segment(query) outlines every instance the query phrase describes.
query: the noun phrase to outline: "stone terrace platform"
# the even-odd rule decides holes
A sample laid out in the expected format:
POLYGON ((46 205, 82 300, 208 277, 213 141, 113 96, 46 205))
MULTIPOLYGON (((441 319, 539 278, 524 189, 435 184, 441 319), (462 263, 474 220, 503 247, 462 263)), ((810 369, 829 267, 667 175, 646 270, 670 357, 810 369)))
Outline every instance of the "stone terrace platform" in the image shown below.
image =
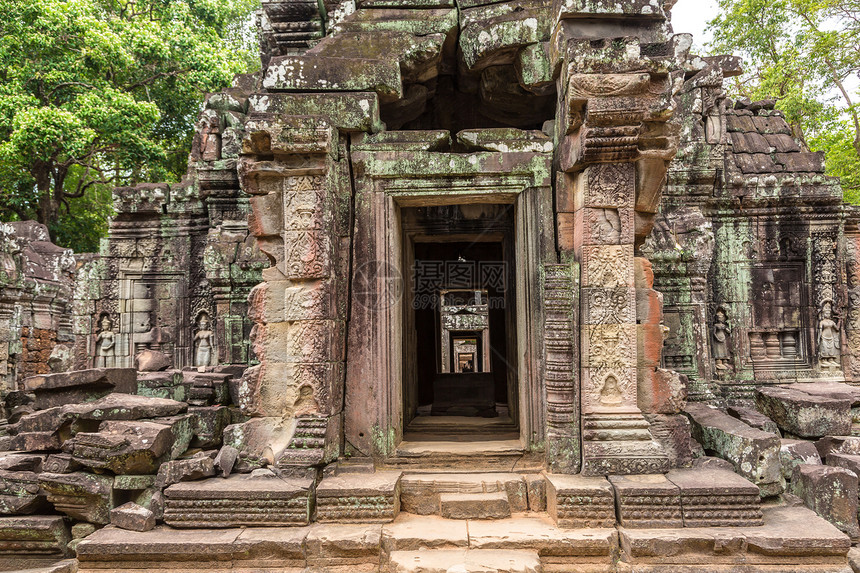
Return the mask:
POLYGON ((804 572, 851 573, 848 557, 850 539, 805 507, 765 507, 763 527, 649 529, 605 528, 593 529, 559 529, 546 513, 518 514, 503 520, 451 520, 436 516, 400 515, 390 524, 315 524, 303 527, 176 530, 165 526, 141 534, 108 526, 78 544, 79 573, 99 573, 145 571, 149 573, 219 572, 292 573, 304 572, 457 573, 538 573, 567 572, 588 573, 631 572, 642 573, 690 573, 704 571, 702 563, 706 563, 708 572, 779 573, 804 572))

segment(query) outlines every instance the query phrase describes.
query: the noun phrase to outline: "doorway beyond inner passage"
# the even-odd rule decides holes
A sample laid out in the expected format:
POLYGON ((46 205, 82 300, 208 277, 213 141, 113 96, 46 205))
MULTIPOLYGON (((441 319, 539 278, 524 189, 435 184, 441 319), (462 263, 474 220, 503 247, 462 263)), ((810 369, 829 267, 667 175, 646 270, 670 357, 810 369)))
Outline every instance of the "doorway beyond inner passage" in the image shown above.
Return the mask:
POLYGON ((457 428, 479 440, 488 434, 516 434, 517 373, 513 351, 516 343, 513 243, 513 207, 507 205, 453 206, 403 209, 405 268, 411 271, 405 310, 406 331, 404 366, 404 423, 413 440, 416 433, 437 436, 440 432, 457 434, 457 428))

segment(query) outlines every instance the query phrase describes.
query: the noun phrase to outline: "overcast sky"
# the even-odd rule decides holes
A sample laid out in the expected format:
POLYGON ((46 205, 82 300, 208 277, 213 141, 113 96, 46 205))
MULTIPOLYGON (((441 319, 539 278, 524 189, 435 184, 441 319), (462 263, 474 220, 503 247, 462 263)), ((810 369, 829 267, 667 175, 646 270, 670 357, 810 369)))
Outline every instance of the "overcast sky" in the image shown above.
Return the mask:
POLYGON ((704 32, 708 20, 714 18, 718 12, 716 0, 679 0, 672 10, 672 24, 675 33, 692 33, 696 47, 702 48, 711 37, 704 32))

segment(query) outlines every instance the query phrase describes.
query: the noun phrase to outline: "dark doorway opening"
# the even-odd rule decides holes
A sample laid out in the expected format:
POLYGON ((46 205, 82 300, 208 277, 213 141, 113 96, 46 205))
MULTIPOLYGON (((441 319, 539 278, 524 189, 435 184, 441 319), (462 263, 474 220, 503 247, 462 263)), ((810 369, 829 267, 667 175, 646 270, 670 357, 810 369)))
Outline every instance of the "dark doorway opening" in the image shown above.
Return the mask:
POLYGON ((412 273, 408 298, 404 393, 407 431, 420 430, 434 435, 433 428, 444 427, 446 433, 461 431, 480 441, 483 429, 494 434, 516 432, 517 403, 516 332, 513 245, 513 207, 508 205, 454 206, 403 209, 403 221, 407 250, 407 266, 412 273))
MULTIPOLYGON (((456 342, 475 339, 472 373, 485 374, 492 378, 493 401, 507 406, 508 399, 507 360, 507 346, 504 285, 495 284, 495 278, 468 277, 468 269, 498 265, 501 270, 505 265, 501 243, 458 243, 416 243, 415 248, 415 270, 417 274, 429 266, 442 262, 442 269, 448 269, 448 274, 454 273, 453 281, 444 282, 441 292, 428 294, 416 291, 414 302, 418 354, 417 359, 418 405, 423 408, 434 404, 434 382, 441 374, 456 373, 456 342), (447 301, 443 292, 453 290, 460 292, 485 292, 487 297, 484 305, 457 305, 465 308, 487 306, 489 343, 484 346, 484 331, 466 330, 452 330, 449 336, 444 335, 445 302, 457 303, 466 301, 447 301), (488 370, 479 366, 489 361, 488 370), (443 368, 442 361, 448 361, 447 368, 443 368), (448 348, 442 347, 444 339, 448 344, 448 348), (484 356, 484 350, 489 347, 488 356, 484 356)), ((420 283, 421 277, 416 276, 414 285, 420 283)))

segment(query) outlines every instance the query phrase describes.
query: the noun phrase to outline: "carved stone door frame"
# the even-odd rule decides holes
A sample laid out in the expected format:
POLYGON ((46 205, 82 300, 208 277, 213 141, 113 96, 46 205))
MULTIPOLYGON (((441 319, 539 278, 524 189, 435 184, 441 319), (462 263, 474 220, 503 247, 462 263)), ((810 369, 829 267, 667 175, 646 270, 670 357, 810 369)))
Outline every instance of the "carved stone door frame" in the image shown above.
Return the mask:
POLYGON ((543 372, 543 330, 544 308, 541 286, 543 264, 556 261, 549 155, 529 152, 454 154, 410 150, 401 152, 364 145, 354 147, 352 156, 355 173, 355 225, 353 251, 351 313, 348 336, 344 429, 347 446, 380 460, 392 456, 403 435, 404 320, 403 283, 410 276, 403 268, 403 233, 400 218, 401 207, 461 204, 514 204, 515 210, 517 367, 520 434, 525 450, 542 449, 545 435, 545 388, 543 372))

